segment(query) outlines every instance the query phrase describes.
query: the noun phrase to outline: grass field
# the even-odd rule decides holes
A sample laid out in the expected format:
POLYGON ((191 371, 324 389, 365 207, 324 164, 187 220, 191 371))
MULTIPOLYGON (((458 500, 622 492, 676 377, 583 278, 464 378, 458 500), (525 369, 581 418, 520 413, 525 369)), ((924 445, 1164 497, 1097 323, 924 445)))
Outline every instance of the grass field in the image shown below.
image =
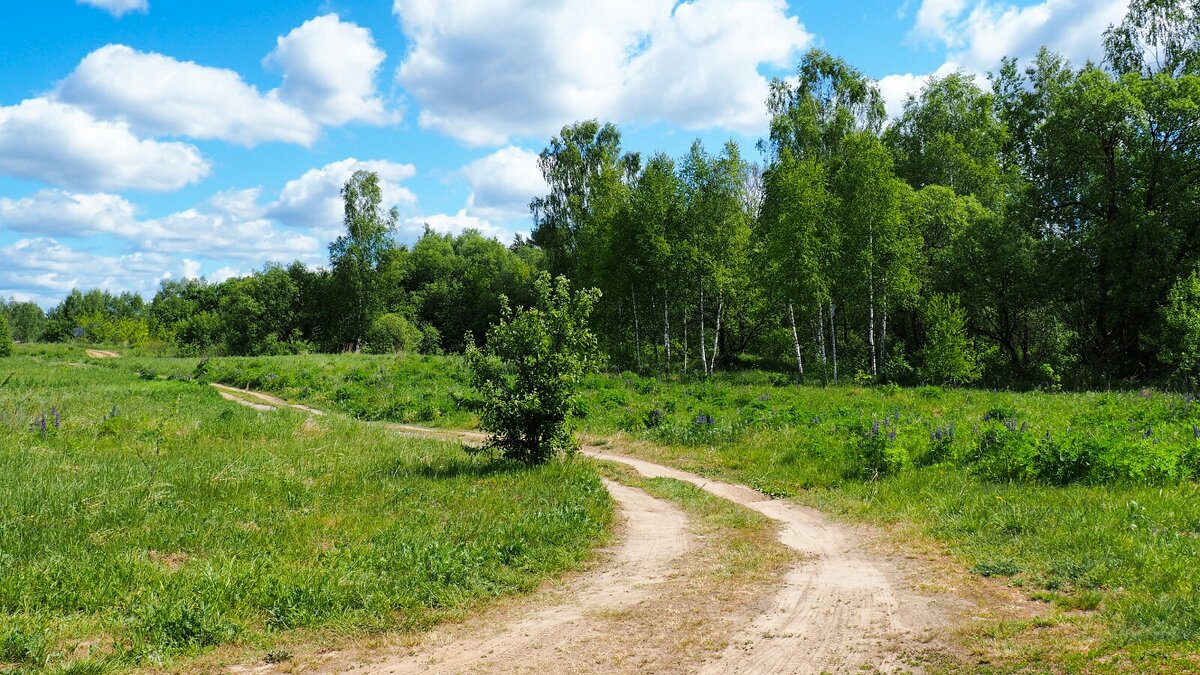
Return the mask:
MULTIPOLYGON (((980 575, 1004 578, 1074 619, 1085 616, 1088 636, 1078 652, 1057 652, 1065 666, 1104 662, 1200 664, 1200 595, 1194 570, 1200 566, 1200 406, 1194 396, 1149 391, 1090 393, 1024 393, 965 390, 792 386, 779 374, 748 372, 699 381, 666 381, 629 374, 594 376, 588 380, 583 427, 588 433, 624 437, 640 453, 696 472, 743 482, 771 494, 790 497, 849 519, 883 523, 941 542, 959 561, 980 575)), ((455 358, 325 356, 211 360, 199 374, 213 380, 264 389, 298 400, 327 405, 364 418, 463 426, 471 425, 470 393, 463 385, 461 365, 455 358), (399 398, 378 393, 389 387, 404 392, 399 398)), ((196 375, 196 361, 128 361, 110 367, 185 378, 196 375)))
POLYGON ((222 400, 212 388, 160 377, 124 358, 119 368, 87 357, 70 347, 23 347, 19 356, 0 363, 0 666, 82 672, 173 663, 218 645, 231 644, 284 658, 275 648, 296 630, 339 634, 417 628, 491 597, 532 588, 541 580, 578 564, 605 535, 611 516, 609 498, 589 465, 563 460, 529 471, 467 455, 457 444, 406 438, 339 416, 312 418, 294 411, 260 413, 222 400))
MULTIPOLYGON (((1200 606, 1195 570, 1200 562, 1200 409, 1194 396, 1151 391, 1088 393, 1024 393, 965 390, 794 386, 777 374, 746 372, 701 380, 666 381, 629 374, 592 376, 587 383, 582 427, 587 433, 625 439, 621 446, 681 468, 745 483, 772 494, 786 496, 849 519, 891 525, 893 529, 939 542, 962 564, 981 576, 999 577, 1057 608, 1084 633, 1073 650, 1031 649, 1028 658, 1086 669, 1097 664, 1170 664, 1200 668, 1200 606)), ((134 356, 91 363, 94 370, 113 372, 110 377, 193 391, 195 381, 215 381, 260 389, 362 418, 465 428, 475 422, 460 360, 452 357, 311 356, 255 358, 165 359, 134 356)), ((73 347, 55 347, 45 358, 67 359, 73 347)))

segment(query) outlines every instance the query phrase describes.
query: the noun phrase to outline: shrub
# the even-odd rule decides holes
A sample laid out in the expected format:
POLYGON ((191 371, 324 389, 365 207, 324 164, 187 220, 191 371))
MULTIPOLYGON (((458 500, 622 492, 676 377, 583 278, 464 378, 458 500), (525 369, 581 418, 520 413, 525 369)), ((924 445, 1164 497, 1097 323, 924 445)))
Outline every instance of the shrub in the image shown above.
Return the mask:
POLYGON ((858 429, 858 439, 854 461, 850 472, 853 477, 870 480, 874 480, 898 473, 907 462, 907 453, 896 441, 896 430, 890 428, 891 422, 886 418, 883 422, 874 421, 870 427, 858 429))
POLYGON ((578 389, 584 375, 596 369, 599 359, 597 340, 588 328, 588 319, 600 292, 594 289, 572 293, 567 279, 561 276, 553 281, 544 272, 534 283, 535 302, 532 307, 514 311, 503 297, 501 321, 490 330, 485 348, 479 350, 468 333, 466 358, 472 377, 472 383, 483 399, 479 412, 482 428, 490 434, 488 447, 500 451, 505 457, 531 464, 543 463, 558 453, 573 451, 577 446, 571 432, 570 420, 578 405, 578 389))
POLYGON ((1036 477, 1036 471, 1033 467, 1038 447, 1024 425, 1018 427, 1015 420, 1010 419, 999 423, 990 421, 980 436, 975 449, 968 459, 972 466, 972 470, 986 479, 1002 482, 1030 480, 1036 477))
POLYGON ((411 351, 415 351, 421 346, 423 339, 422 332, 401 315, 393 313, 389 313, 377 317, 368 330, 366 335, 365 348, 368 353, 383 354, 411 351))
POLYGON ((0 357, 8 357, 12 355, 13 351, 13 338, 7 317, 0 313, 0 357))

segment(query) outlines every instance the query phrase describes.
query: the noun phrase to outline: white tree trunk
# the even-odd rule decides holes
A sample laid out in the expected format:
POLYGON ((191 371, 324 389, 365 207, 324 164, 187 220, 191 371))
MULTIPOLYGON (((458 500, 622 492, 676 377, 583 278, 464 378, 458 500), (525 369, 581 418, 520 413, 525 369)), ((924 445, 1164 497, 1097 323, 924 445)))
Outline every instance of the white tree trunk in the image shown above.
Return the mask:
POLYGON ((705 314, 704 293, 703 282, 700 286, 700 343, 702 367, 705 375, 709 374, 706 343, 705 320, 705 314))
POLYGON ((870 362, 872 378, 877 379, 878 375, 876 343, 875 338, 875 301, 873 271, 874 261, 873 228, 869 230, 868 267, 869 312, 868 333, 868 342, 870 354, 870 362))
POLYGON ((683 338, 682 347, 683 351, 682 362, 682 371, 685 375, 688 373, 689 363, 689 342, 687 313, 685 312, 683 318, 683 338))
POLYGON ((789 301, 788 308, 797 367, 799 376, 803 378, 804 373, 802 353, 798 333, 793 304, 789 301))
POLYGON ((640 325, 636 301, 636 296, 635 292, 631 291, 632 308, 633 314, 635 333, 635 349, 638 372, 641 373, 642 369, 642 355, 640 347, 640 325))
POLYGON ((829 345, 830 349, 833 353, 833 384, 838 383, 838 323, 835 318, 835 312, 833 298, 829 298, 829 345))
POLYGON ((664 285, 663 298, 663 309, 664 327, 663 331, 664 359, 664 369, 666 374, 670 375, 671 348, 670 339, 669 309, 667 293, 666 287, 664 285))
POLYGON ((707 372, 711 375, 715 370, 715 363, 718 357, 719 345, 719 341, 723 310, 723 299, 719 299, 719 303, 714 334, 714 340, 711 361, 707 372))

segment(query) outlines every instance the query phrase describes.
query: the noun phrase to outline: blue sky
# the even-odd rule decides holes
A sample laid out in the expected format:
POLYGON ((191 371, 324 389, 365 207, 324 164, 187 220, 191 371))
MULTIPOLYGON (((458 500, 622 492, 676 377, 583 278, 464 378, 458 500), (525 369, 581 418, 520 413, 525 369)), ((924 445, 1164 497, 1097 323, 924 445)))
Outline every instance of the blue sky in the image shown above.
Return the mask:
POLYGON ((714 148, 732 137, 750 157, 766 123, 763 102, 769 77, 789 74, 801 52, 816 45, 843 57, 877 79, 893 111, 931 75, 958 69, 983 76, 1005 55, 1029 57, 1044 43, 1078 62, 1099 56, 1102 29, 1123 16, 1126 0, 845 0, 836 3, 775 0, 554 0, 257 0, 253 2, 154 0, 44 0, 38 3, 8 3, 0 26, 0 296, 52 304, 74 286, 151 294, 163 277, 203 276, 217 280, 259 268, 267 261, 324 263, 327 243, 341 231, 336 189, 357 168, 376 170, 403 219, 398 238, 410 243, 426 225, 451 233, 470 226, 506 241, 529 227, 526 203, 542 189, 535 155, 561 125, 590 116, 617 122, 628 149, 681 154, 697 136, 714 148))

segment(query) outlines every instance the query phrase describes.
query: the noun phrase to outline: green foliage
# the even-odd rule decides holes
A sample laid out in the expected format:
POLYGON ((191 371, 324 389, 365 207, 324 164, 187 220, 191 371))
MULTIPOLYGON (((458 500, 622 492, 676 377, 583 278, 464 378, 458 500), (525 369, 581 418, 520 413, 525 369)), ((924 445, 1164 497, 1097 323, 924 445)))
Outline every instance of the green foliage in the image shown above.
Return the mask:
POLYGON ((0 357, 8 357, 13 355, 13 336, 9 324, 8 318, 0 313, 0 357))
POLYGON ((505 306, 501 322, 491 329, 484 350, 469 344, 466 357, 472 376, 472 383, 482 398, 479 411, 482 428, 491 434, 489 446, 500 451, 505 457, 529 464, 545 463, 560 452, 574 451, 576 445, 571 432, 570 418, 575 410, 582 376, 597 367, 599 357, 595 337, 588 328, 588 319, 600 292, 592 289, 572 293, 565 276, 553 281, 544 273, 534 283, 535 302, 532 308, 514 310, 505 306))
POLYGON ((366 336, 365 346, 368 353, 379 354, 395 353, 418 350, 423 340, 423 333, 400 314, 388 313, 376 318, 366 336))
POLYGON ((334 280, 342 294, 345 304, 341 317, 345 340, 356 349, 360 348, 373 321, 383 310, 383 267, 395 245, 392 236, 399 217, 395 207, 387 212, 382 206, 382 190, 376 173, 359 170, 343 185, 344 222, 348 232, 330 244, 329 251, 334 280))
POLYGON ((1171 288, 1166 304, 1161 311, 1162 319, 1165 325, 1164 342, 1158 357, 1165 363, 1174 367, 1175 377, 1186 386, 1195 387, 1200 383, 1200 271, 1194 271, 1182 278, 1171 288))
POLYGON ((930 381, 945 384, 969 384, 979 379, 981 373, 973 345, 967 335, 966 312, 960 307, 956 298, 937 294, 926 302, 924 316, 928 341, 922 353, 923 361, 922 376, 930 381))

